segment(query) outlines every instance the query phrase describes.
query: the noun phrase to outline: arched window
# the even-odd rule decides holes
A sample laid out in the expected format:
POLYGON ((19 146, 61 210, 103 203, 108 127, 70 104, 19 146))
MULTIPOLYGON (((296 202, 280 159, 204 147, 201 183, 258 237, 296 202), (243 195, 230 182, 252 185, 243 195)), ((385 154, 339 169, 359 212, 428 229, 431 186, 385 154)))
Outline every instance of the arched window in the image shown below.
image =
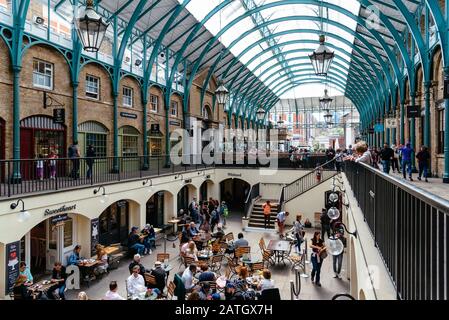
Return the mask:
POLYGON ((93 121, 88 121, 83 123, 78 126, 79 136, 80 150, 82 150, 84 156, 86 154, 87 148, 90 144, 94 147, 97 157, 107 157, 107 137, 109 132, 107 128, 100 123, 93 121))
POLYGON ((136 128, 129 126, 125 126, 119 129, 119 140, 121 148, 120 147, 121 152, 121 156, 126 157, 134 157, 138 156, 138 146, 139 132, 136 128))

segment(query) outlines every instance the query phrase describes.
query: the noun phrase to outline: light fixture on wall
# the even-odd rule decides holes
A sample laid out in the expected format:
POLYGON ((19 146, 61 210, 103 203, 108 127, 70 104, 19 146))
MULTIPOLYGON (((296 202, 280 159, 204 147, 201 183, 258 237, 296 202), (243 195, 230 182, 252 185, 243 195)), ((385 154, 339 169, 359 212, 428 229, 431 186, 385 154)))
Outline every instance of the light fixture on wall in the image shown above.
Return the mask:
POLYGON ((153 187, 153 183, 152 179, 146 179, 146 180, 142 182, 143 186, 147 186, 148 185, 149 189, 148 187, 148 192, 150 193, 152 192, 154 188, 153 187))
POLYGON ((179 174, 174 177, 175 180, 179 180, 180 182, 181 187, 185 185, 185 181, 182 174, 179 174))
POLYGON ((332 220, 336 220, 340 218, 340 211, 335 207, 331 207, 328 211, 327 213, 328 217, 332 220))
POLYGON ((22 202, 22 208, 19 213, 18 220, 20 223, 24 222, 30 218, 30 213, 26 210, 25 209, 24 201, 22 199, 18 199, 16 203, 12 203, 9 207, 13 210, 17 208, 20 202, 21 204, 22 202))
POLYGON ((333 192, 329 195, 329 201, 334 203, 338 201, 339 199, 339 195, 337 193, 333 192))
POLYGON ((101 186, 99 187, 93 191, 94 195, 97 195, 102 189, 103 191, 102 196, 100 200, 101 203, 104 204, 109 201, 108 197, 109 198, 107 194, 106 195, 105 187, 103 186, 101 186))
POLYGON ((337 231, 342 234, 343 234, 345 230, 348 234, 349 234, 355 237, 356 238, 358 237, 358 233, 356 229, 354 232, 352 232, 348 231, 347 226, 342 222, 336 222, 333 227, 335 233, 337 231))
POLYGON ((344 249, 344 245, 342 241, 337 237, 334 235, 333 235, 328 239, 326 247, 329 253, 334 256, 337 256, 343 253, 344 249))
POLYGON ((98 52, 100 48, 109 25, 94 9, 94 0, 87 0, 85 9, 75 21, 75 28, 85 51, 90 52, 98 52))

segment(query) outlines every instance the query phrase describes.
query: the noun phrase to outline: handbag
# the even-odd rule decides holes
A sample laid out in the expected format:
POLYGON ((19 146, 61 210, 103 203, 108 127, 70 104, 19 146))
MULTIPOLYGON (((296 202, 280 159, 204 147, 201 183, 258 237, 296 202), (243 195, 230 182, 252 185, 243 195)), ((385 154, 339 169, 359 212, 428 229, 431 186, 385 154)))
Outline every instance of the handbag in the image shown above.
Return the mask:
POLYGON ((323 250, 320 254, 320 259, 323 260, 326 258, 327 258, 328 255, 327 250, 323 250))

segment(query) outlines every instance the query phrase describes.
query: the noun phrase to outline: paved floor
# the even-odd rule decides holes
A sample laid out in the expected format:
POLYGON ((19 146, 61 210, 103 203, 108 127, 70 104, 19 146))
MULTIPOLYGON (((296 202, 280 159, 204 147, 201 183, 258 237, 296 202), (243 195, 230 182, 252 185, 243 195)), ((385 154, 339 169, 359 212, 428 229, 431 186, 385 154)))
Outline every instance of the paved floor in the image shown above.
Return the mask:
MULTIPOLYGON (((343 264, 342 279, 335 279, 332 270, 332 258, 329 257, 324 261, 322 269, 322 287, 318 287, 311 283, 310 278, 301 278, 302 284, 300 299, 305 300, 330 300, 332 296, 338 293, 345 293, 349 291, 349 282, 346 278, 346 255, 343 264)), ((112 271, 102 279, 98 280, 92 282, 89 288, 82 286, 81 290, 73 290, 66 292, 67 299, 76 299, 79 291, 85 291, 90 299, 101 299, 108 289, 109 282, 113 280, 117 281, 119 285, 119 292, 122 296, 126 297, 125 279, 129 276, 128 267, 130 260, 121 261, 119 268, 112 271)), ((287 261, 287 266, 282 265, 271 268, 275 285, 280 289, 282 300, 291 300, 290 287, 290 280, 295 278, 295 274, 291 270, 289 263, 287 261)), ((252 255, 260 255, 258 243, 262 235, 268 245, 269 239, 278 239, 278 235, 273 232, 268 232, 264 233, 251 231, 253 232, 244 232, 245 237, 249 242, 252 248, 252 255)), ((179 250, 177 245, 174 249, 171 243, 167 242, 167 252, 170 253, 171 262, 174 266, 174 270, 170 274, 171 281, 175 272, 184 270, 184 266, 180 267, 177 257, 179 250)), ((236 237, 241 230, 241 217, 237 214, 232 214, 228 219, 226 232, 233 232, 236 237)), ((157 249, 153 254, 143 257, 142 262, 144 266, 149 268, 153 266, 156 258, 156 252, 164 252, 164 240, 160 240, 157 249)), ((306 271, 310 275, 311 270, 311 264, 307 264, 306 271)), ((306 235, 310 240, 310 234, 306 235)))

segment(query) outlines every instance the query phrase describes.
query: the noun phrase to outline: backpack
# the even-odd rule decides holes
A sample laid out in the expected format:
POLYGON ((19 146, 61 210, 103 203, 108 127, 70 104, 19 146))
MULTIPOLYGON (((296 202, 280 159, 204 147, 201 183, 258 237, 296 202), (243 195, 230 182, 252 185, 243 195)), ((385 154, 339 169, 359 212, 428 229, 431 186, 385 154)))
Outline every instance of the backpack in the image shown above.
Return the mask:
POLYGON ((227 215, 228 217, 229 211, 227 207, 224 207, 223 210, 223 215, 226 219, 227 215))

